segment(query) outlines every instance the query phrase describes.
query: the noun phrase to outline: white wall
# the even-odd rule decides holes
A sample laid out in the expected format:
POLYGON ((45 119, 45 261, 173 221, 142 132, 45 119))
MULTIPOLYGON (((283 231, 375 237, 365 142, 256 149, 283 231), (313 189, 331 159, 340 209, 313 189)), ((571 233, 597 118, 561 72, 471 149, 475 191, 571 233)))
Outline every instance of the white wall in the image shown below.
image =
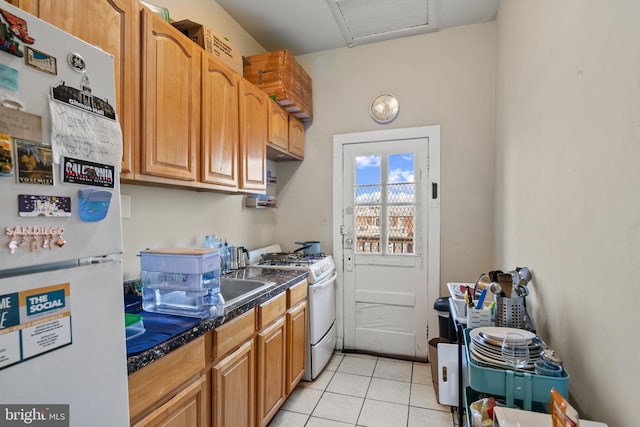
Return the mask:
POLYGON ((491 22, 369 45, 325 51, 297 57, 298 61, 313 78, 314 121, 306 128, 305 160, 301 163, 278 163, 280 207, 277 213, 277 235, 281 243, 293 249, 295 240, 321 240, 323 250, 331 252, 332 240, 332 225, 332 138, 333 134, 439 124, 442 132, 441 179, 442 254, 441 265, 441 295, 447 295, 446 281, 474 281, 479 273, 490 270, 493 245, 493 181, 495 24, 491 22), (374 96, 384 92, 395 94, 400 104, 400 113, 395 121, 387 125, 378 125, 369 117, 369 105, 374 96))
POLYGON ((139 277, 140 263, 138 255, 141 250, 149 248, 174 247, 202 247, 205 234, 216 235, 227 239, 230 244, 252 248, 272 244, 276 239, 275 230, 275 211, 268 209, 254 209, 245 207, 245 198, 241 195, 227 195, 208 192, 199 192, 133 185, 122 185, 121 193, 131 197, 131 218, 122 220, 124 248, 123 263, 125 281, 139 277))
POLYGON ((636 426, 640 368, 636 310, 640 265, 640 122, 640 2, 633 0, 613 0, 605 3, 591 0, 503 1, 497 19, 496 116, 496 258, 500 267, 510 268, 517 264, 527 264, 533 269, 534 277, 531 302, 540 334, 564 358, 568 372, 571 399, 585 417, 606 422, 612 427, 636 426))

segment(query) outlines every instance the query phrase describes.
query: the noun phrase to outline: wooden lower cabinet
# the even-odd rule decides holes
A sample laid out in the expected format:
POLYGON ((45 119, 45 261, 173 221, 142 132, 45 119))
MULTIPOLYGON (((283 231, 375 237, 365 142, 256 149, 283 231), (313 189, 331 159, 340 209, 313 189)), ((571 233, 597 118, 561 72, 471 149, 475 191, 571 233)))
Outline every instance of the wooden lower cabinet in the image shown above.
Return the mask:
POLYGON ((149 365, 129 375, 129 406, 131 426, 206 427, 264 427, 269 423, 301 379, 305 371, 307 324, 307 281, 303 280, 283 293, 225 323, 207 334, 175 350, 149 365))
POLYGON ((148 426, 162 425, 173 426, 187 425, 192 426, 204 426, 208 424, 209 403, 205 369, 205 352, 204 337, 201 337, 177 349, 149 365, 131 374, 128 378, 129 400, 129 408, 131 425, 148 426), (192 424, 180 424, 181 420, 194 420, 192 424))
POLYGON ((286 363, 286 326, 285 317, 283 316, 259 333, 256 338, 257 348, 257 426, 266 426, 276 413, 287 397, 287 390, 285 381, 286 363))
POLYGON ((286 318, 287 341, 286 346, 287 352, 286 359, 287 373, 286 371, 287 394, 290 394, 301 379, 304 374, 306 367, 306 354, 307 348, 306 344, 307 330, 307 307, 306 300, 299 303, 287 311, 286 318))
POLYGON ((166 403, 153 411, 138 422, 131 425, 135 427, 150 427, 154 426, 173 427, 193 427, 206 425, 208 407, 206 399, 207 394, 206 389, 206 377, 203 375, 187 386, 166 403))
POLYGON ((255 353, 254 340, 251 339, 212 367, 212 427, 253 427, 255 423, 255 401, 255 353))

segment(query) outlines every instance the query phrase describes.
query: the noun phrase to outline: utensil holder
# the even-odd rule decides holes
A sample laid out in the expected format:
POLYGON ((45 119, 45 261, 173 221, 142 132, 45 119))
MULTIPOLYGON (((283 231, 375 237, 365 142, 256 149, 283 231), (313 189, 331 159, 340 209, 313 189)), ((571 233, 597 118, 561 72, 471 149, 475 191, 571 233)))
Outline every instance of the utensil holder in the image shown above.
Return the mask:
POLYGON ((497 297, 497 305, 495 322, 497 326, 502 327, 523 328, 523 319, 525 312, 524 301, 524 297, 509 298, 507 297, 497 297))

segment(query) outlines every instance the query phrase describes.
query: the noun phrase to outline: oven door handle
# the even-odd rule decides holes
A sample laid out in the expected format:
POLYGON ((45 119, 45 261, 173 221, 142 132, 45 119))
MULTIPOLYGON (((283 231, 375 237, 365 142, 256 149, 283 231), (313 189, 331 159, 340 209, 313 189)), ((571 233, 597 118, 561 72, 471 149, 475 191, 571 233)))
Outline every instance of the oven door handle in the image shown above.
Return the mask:
POLYGON ((329 277, 317 283, 315 283, 311 285, 309 285, 309 289, 313 291, 320 290, 328 286, 334 282, 337 277, 337 273, 335 270, 332 275, 329 277))

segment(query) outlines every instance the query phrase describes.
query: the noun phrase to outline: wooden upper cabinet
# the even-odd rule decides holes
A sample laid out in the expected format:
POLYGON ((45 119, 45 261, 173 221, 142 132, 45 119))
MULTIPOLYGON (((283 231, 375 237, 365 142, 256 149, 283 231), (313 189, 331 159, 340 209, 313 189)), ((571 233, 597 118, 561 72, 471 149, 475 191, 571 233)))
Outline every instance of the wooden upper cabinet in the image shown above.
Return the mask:
POLYGON ((9 3, 35 16, 38 16, 38 0, 5 0, 9 3))
POLYGON ((138 17, 138 0, 18 0, 18 6, 63 30, 101 48, 114 56, 116 97, 115 105, 123 136, 123 155, 121 167, 122 178, 133 178, 134 154, 138 136, 137 125, 139 118, 139 85, 138 60, 139 56, 138 17))
POLYGON ((305 129, 303 123, 292 115, 289 119, 289 152, 293 155, 299 157, 301 160, 304 156, 305 129))
POLYGON ((239 123, 238 94, 239 76, 234 72, 219 62, 211 55, 203 51, 202 56, 202 133, 201 158, 202 172, 200 178, 202 182, 226 187, 230 190, 235 190, 238 186, 239 123))
POLYGON ((268 135, 268 142, 286 151, 289 149, 289 136, 288 113, 273 100, 269 100, 269 112, 268 135))
POLYGON ((167 183, 176 180, 194 182, 198 179, 198 164, 200 137, 201 49, 171 25, 146 8, 142 8, 141 16, 142 34, 142 125, 140 175, 136 179, 167 183), (144 178, 144 175, 169 179, 170 181, 144 178))
POLYGON ((267 133, 268 107, 269 99, 266 94, 244 79, 241 78, 239 95, 240 115, 240 176, 239 189, 251 192, 266 192, 266 155, 267 133))

